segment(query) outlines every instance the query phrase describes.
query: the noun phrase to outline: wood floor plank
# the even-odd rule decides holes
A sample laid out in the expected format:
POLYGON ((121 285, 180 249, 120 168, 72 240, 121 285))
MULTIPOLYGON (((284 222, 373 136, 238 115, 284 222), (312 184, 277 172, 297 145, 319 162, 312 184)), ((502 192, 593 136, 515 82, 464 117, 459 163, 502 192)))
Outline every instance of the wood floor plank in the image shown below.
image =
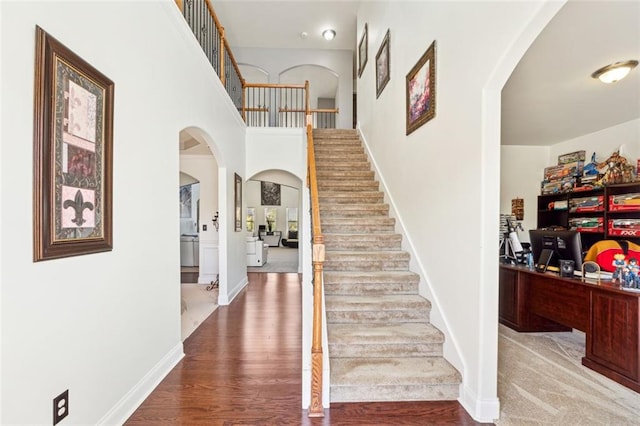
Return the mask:
POLYGON ((301 409, 301 280, 299 274, 248 273, 250 283, 230 305, 219 307, 184 343, 185 357, 170 373, 127 421, 126 425, 317 425, 478 425, 456 401, 421 402, 348 403, 332 404, 324 418, 308 418, 305 410, 301 409))

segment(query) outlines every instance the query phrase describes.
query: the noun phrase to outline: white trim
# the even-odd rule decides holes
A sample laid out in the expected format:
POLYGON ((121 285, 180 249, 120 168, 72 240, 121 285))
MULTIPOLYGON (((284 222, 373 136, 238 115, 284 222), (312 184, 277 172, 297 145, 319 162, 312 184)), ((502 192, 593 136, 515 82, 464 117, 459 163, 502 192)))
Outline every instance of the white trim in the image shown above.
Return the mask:
POLYGON ((248 277, 245 275, 241 281, 227 294, 219 294, 218 304, 221 306, 225 306, 230 304, 235 298, 248 284, 248 277))
POLYGON ((165 378, 184 356, 182 341, 175 346, 135 385, 96 423, 99 425, 110 425, 123 424, 155 389, 160 383, 165 378))
POLYGON ((467 387, 461 384, 459 402, 465 409, 465 410, 471 414, 474 420, 483 423, 494 423, 494 420, 499 417, 500 409, 500 402, 498 398, 481 399, 467 387))

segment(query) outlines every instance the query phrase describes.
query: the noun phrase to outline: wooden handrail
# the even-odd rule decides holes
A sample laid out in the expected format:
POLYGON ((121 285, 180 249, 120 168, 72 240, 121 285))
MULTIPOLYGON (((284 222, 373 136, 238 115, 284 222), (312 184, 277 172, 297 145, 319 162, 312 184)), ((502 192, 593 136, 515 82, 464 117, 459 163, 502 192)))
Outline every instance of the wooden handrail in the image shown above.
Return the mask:
POLYGON ((250 88, 285 88, 300 89, 304 89, 306 85, 302 84, 288 84, 266 83, 246 83, 245 87, 250 88))
POLYGON ((177 6, 181 12, 184 12, 184 9, 183 0, 175 0, 175 2, 177 6))
MULTIPOLYGON (((339 113, 339 108, 334 108, 332 109, 311 109, 310 108, 309 113, 339 113)), ((278 111, 281 112, 306 112, 306 110, 300 109, 294 109, 284 108, 280 107, 278 111)))
POLYGON ((311 370, 311 398, 308 417, 323 417, 322 390, 323 358, 322 339, 322 306, 323 284, 323 266, 325 255, 324 239, 321 228, 315 158, 314 152, 313 131, 311 123, 311 115, 307 114, 308 163, 308 183, 310 191, 311 203, 313 247, 312 255, 313 271, 313 308, 311 370))

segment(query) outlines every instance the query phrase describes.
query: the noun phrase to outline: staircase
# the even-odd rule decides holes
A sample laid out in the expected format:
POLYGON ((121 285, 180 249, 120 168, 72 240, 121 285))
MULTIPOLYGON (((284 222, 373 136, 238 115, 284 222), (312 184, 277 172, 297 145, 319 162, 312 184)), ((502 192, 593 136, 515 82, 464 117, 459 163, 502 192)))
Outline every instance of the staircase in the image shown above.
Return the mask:
POLYGON ((325 244, 324 277, 331 377, 331 402, 454 400, 458 398, 461 376, 442 356, 443 334, 429 322, 431 302, 418 295, 419 276, 409 271, 409 254, 401 250, 401 235, 394 233, 395 220, 388 215, 389 206, 385 203, 356 130, 315 129, 313 134, 315 149, 321 221, 325 244))

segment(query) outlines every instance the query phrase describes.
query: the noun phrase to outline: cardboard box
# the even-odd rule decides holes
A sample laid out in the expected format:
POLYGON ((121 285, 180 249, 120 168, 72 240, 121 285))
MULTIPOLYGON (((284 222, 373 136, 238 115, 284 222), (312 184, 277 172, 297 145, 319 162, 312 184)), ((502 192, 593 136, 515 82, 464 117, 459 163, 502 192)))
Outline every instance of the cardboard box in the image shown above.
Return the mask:
POLYGON ((604 218, 600 217, 582 217, 578 218, 569 218, 569 226, 571 230, 576 230, 580 232, 593 233, 604 232, 604 218))
POLYGON ((569 208, 570 212, 591 212, 604 211, 604 195, 598 196, 576 198, 569 199, 569 208))
POLYGON ((572 191, 575 186, 577 181, 575 177, 570 177, 565 179, 557 181, 550 182, 546 181, 541 181, 541 194, 544 195, 559 193, 567 192, 572 191))
POLYGON ((578 151, 558 156, 558 164, 564 164, 576 162, 580 161, 584 162, 586 158, 586 152, 583 150, 579 151, 578 151))
POLYGON ((640 193, 626 193, 628 194, 610 195, 609 198, 609 211, 640 211, 640 193))
POLYGON ((640 237, 640 219, 610 219, 608 222, 608 234, 614 236, 640 237))
POLYGON ((555 166, 547 167, 544 170, 544 180, 550 182, 557 180, 561 180, 566 178, 571 177, 581 176, 583 172, 584 166, 584 161, 579 161, 555 166))

